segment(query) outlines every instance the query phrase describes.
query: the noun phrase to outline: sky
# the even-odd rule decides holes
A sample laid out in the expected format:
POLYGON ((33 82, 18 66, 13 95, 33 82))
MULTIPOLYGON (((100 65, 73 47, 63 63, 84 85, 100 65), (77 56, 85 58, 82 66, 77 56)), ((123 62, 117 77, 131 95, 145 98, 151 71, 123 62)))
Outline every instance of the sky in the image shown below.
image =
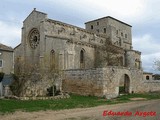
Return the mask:
POLYGON ((24 19, 27 17, 34 8, 45 13, 47 13, 49 18, 67 23, 80 27, 84 28, 84 23, 88 21, 107 16, 111 16, 124 22, 128 24, 132 25, 132 37, 133 49, 137 50, 142 52, 142 66, 144 71, 148 72, 159 73, 159 72, 155 70, 154 65, 154 60, 160 60, 160 4, 160 0, 25 0, 27 1, 19 0, 1 0, 0 5, 0 43, 10 46, 14 48, 21 42, 21 27, 22 29, 24 19))

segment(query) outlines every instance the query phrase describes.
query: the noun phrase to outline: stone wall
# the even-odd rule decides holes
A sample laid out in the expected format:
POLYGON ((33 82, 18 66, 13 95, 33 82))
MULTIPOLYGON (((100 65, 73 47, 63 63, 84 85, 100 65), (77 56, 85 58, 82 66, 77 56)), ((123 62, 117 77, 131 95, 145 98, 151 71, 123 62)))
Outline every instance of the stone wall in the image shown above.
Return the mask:
POLYGON ((52 73, 48 71, 49 72, 42 72, 45 74, 41 74, 37 72, 35 73, 30 74, 28 77, 29 78, 24 79, 24 84, 23 89, 20 95, 21 96, 26 97, 24 96, 28 97, 31 97, 36 96, 34 97, 41 96, 48 96, 49 94, 48 88, 49 89, 51 87, 56 86, 56 90, 59 91, 61 91, 62 82, 60 73, 52 73))
POLYGON ((134 69, 123 67, 109 66, 111 67, 101 68, 92 69, 80 70, 69 70, 65 71, 64 76, 65 74, 64 79, 62 85, 64 91, 68 92, 75 93, 83 95, 87 95, 104 96, 107 98, 113 98, 118 96, 119 94, 119 88, 125 81, 125 76, 129 77, 128 78, 127 81, 129 81, 128 92, 129 93, 140 93, 156 91, 160 91, 160 81, 158 80, 144 80, 143 77, 143 71, 139 69, 134 69))
POLYGON ((142 85, 141 83, 142 86, 141 87, 139 86, 140 87, 139 90, 140 93, 151 92, 160 91, 160 81, 158 80, 143 80, 142 85))
POLYGON ((65 71, 64 76, 64 80, 62 82, 62 90, 66 92, 79 94, 84 95, 102 96, 103 96, 103 69, 89 69, 87 70, 69 70, 65 71))
POLYGON ((111 40, 112 42, 113 43, 118 46, 122 47, 126 49, 132 49, 132 39, 131 26, 114 18, 107 16, 109 17, 106 17, 102 18, 87 22, 86 24, 85 22, 86 28, 86 30, 93 32, 97 34, 100 34, 105 36, 111 40))
MULTIPOLYGON (((160 91, 160 81, 158 80, 143 80, 143 71, 138 69, 130 69, 130 68, 110 66, 110 67, 103 68, 87 69, 79 69, 65 70, 60 74, 61 78, 59 77, 54 83, 61 91, 61 87, 64 92, 73 93, 83 95, 88 95, 101 97, 105 97, 109 99, 112 98, 119 96, 119 86, 120 88, 122 81, 124 84, 127 80, 128 85, 127 88, 128 89, 127 93, 142 93, 147 92, 160 91), (62 78, 62 82, 61 84, 61 80, 62 78)), ((45 96, 47 93, 47 88, 48 88, 53 85, 53 81, 51 78, 47 77, 49 75, 43 75, 43 78, 37 81, 31 81, 26 84, 26 91, 25 96, 45 96)))
POLYGON ((2 60, 2 66, 0 68, 0 72, 4 72, 5 74, 9 74, 14 72, 14 68, 13 63, 14 65, 13 61, 14 63, 13 56, 13 51, 1 50, 0 60, 2 60))
POLYGON ((123 67, 116 67, 110 66, 112 67, 100 68, 93 69, 79 70, 68 70, 64 72, 64 79, 62 83, 62 89, 67 92, 75 93, 85 95, 106 96, 105 97, 109 98, 113 98, 118 96, 119 94, 120 79, 124 81, 124 75, 128 77, 129 84, 128 89, 128 91, 129 93, 136 92, 134 93, 138 92, 137 88, 142 80, 142 71, 138 69, 131 69, 123 67))
POLYGON ((113 98, 118 96, 119 94, 119 88, 127 79, 128 83, 128 93, 140 93, 156 91, 160 91, 160 81, 158 80, 143 80, 143 71, 138 69, 134 69, 122 67, 116 67, 110 66, 112 67, 100 68, 93 69, 79 70, 68 70, 64 72, 64 79, 62 83, 62 89, 66 92, 75 93, 83 95, 85 95, 104 96, 107 98, 113 98))

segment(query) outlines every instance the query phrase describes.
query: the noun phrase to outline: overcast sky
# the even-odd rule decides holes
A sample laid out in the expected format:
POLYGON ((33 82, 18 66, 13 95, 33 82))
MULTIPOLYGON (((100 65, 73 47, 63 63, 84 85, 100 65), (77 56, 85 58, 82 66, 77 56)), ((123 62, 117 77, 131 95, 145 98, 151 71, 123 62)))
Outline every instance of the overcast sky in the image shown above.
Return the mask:
POLYGON ((24 0, 1 0, 0 5, 0 42, 9 46, 14 47, 18 45, 21 40, 21 31, 23 20, 28 16, 31 11, 35 8, 40 11, 47 13, 49 18, 50 18, 78 26, 84 28, 84 23, 88 21, 92 20, 106 16, 111 16, 116 18, 131 25, 132 25, 132 35, 133 47, 134 49, 142 52, 142 57, 143 67, 144 71, 151 72, 156 72, 153 68, 153 61, 156 59, 160 59, 160 30, 159 32, 160 26, 160 0, 24 0))

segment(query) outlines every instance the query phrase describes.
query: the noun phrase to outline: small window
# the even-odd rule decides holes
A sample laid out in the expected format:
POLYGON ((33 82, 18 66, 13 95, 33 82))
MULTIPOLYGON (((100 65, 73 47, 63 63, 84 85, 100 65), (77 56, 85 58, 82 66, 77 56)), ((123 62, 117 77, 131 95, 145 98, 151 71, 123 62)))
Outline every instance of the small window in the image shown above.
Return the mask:
POLYGON ((149 80, 149 76, 146 76, 146 80, 149 80))
POLYGON ((104 33, 106 33, 106 28, 104 28, 104 33))
POLYGON ((85 68, 85 52, 84 54, 85 50, 83 48, 80 52, 80 68, 83 69, 85 68))
POLYGON ((0 60, 0 68, 4 67, 3 66, 3 60, 0 60))
POLYGON ((125 38, 127 38, 127 34, 125 34, 125 38))
POLYGON ((123 37, 123 33, 121 33, 122 38, 123 37))
POLYGON ((99 22, 97 22, 97 25, 99 25, 99 22))
POLYGON ((93 29, 93 25, 91 25, 91 29, 93 29))
POLYGON ((80 53, 80 63, 84 63, 84 50, 81 50, 80 53))

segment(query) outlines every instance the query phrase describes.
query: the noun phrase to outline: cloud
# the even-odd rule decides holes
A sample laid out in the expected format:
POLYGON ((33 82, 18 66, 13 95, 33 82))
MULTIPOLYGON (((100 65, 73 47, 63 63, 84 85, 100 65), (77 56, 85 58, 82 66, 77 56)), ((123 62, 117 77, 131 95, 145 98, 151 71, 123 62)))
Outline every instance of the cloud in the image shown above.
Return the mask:
POLYGON ((160 60, 160 56, 159 58, 160 54, 160 53, 155 53, 157 54, 146 55, 142 55, 142 66, 144 70, 144 71, 156 73, 159 73, 158 69, 157 71, 154 65, 154 63, 156 60, 160 60))
POLYGON ((11 23, 7 23, 0 21, 0 29, 1 33, 0 31, 0 36, 1 40, 0 38, 0 43, 13 47, 17 46, 20 42, 21 32, 20 26, 19 28, 18 26, 11 23))
MULTIPOLYGON (((74 13, 69 15, 71 16, 77 16, 81 17, 85 16, 89 19, 94 19, 98 17, 111 16, 124 20, 131 21, 136 21, 142 18, 143 15, 144 17, 144 12, 147 11, 147 2, 146 4, 145 0, 133 0, 135 1, 125 0, 121 1, 117 0, 80 0, 81 1, 73 0, 69 0, 71 1, 65 0, 60 0, 56 1, 48 0, 53 5, 61 5, 61 9, 58 10, 63 11, 65 11, 64 14, 67 12, 74 13)), ((71 17, 73 18, 75 17, 71 17)))
POLYGON ((138 37, 133 37, 133 41, 132 39, 133 43, 133 47, 138 50, 142 52, 143 55, 147 55, 159 53, 160 52, 160 48, 158 43, 156 42, 158 41, 149 34, 145 34, 145 35, 138 37))
POLYGON ((134 49, 138 50, 142 52, 142 66, 145 72, 146 71, 150 72, 154 72, 158 73, 157 72, 153 66, 154 66, 154 61, 158 59, 160 60, 160 48, 158 43, 157 45, 157 40, 149 34, 145 34, 145 35, 138 37, 133 37, 133 43, 134 49))

